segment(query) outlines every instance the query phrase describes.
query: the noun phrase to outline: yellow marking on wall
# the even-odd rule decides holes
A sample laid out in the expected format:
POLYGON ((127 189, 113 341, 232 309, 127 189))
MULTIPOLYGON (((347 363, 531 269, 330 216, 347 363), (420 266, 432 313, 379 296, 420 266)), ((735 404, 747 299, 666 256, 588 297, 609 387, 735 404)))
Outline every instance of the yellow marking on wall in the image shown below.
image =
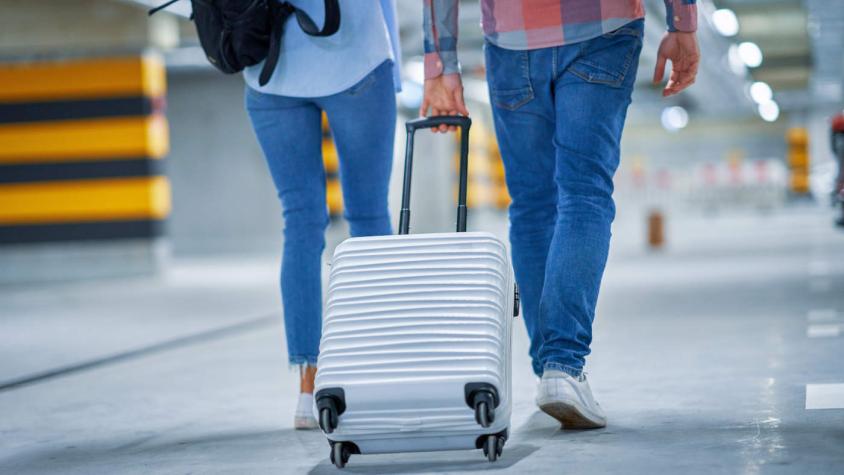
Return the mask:
POLYGON ((343 199, 341 186, 339 180, 328 180, 326 184, 326 200, 329 212, 332 216, 341 215, 343 208, 343 199))
POLYGON ((807 173, 793 173, 790 179, 790 185, 793 192, 798 193, 808 193, 810 188, 810 182, 809 177, 807 173))
POLYGON ((160 158, 167 154, 169 147, 169 138, 166 118, 161 115, 143 117, 113 118, 0 125, 0 164, 11 164, 48 163, 71 161, 143 157, 160 158))
POLYGON ((322 149, 324 165, 326 173, 337 173, 339 169, 339 160, 337 151, 331 138, 325 138, 322 142, 322 149))
POLYGON ((324 135, 329 135, 330 129, 327 114, 323 111, 321 115, 321 128, 324 135))
POLYGON ((87 222, 140 219, 163 219, 169 214, 171 207, 169 181, 164 177, 155 177, 85 180, 0 185, 0 225, 12 225, 75 222, 87 222))
POLYGON ((511 198, 506 183, 506 177, 503 162, 497 142, 493 134, 489 140, 487 148, 489 153, 491 180, 493 184, 495 197, 494 199, 496 208, 501 209, 507 209, 511 202, 511 198))
POLYGON ((796 127, 788 130, 786 134, 786 139, 788 146, 788 152, 787 161, 790 171, 790 183, 791 191, 798 194, 804 194, 809 192, 810 186, 809 174, 810 164, 808 134, 807 128, 796 127))
POLYGON ((325 111, 321 115, 321 125, 323 138, 321 146, 322 150, 324 169, 328 175, 326 181, 326 201, 330 216, 338 216, 342 214, 343 206, 342 188, 339 179, 339 159, 337 150, 330 131, 330 126, 325 111))
MULTIPOLYGON (((495 136, 486 126, 483 121, 475 119, 474 133, 470 135, 470 153, 467 188, 467 206, 471 208, 494 207, 501 209, 509 206, 510 198, 504 179, 504 170, 495 136)), ((455 177, 459 176, 459 165, 460 155, 459 151, 461 130, 455 134, 454 172, 455 177)), ((457 197, 458 183, 454 184, 454 196, 457 197)))
POLYGON ((795 127, 787 130, 787 140, 790 145, 799 146, 808 146, 808 132, 806 128, 802 127, 795 127))
POLYGON ((166 89, 166 74, 162 59, 158 55, 149 54, 141 56, 117 58, 83 59, 60 61, 8 63, 0 65, 0 102, 19 102, 44 101, 64 99, 85 99, 143 95, 151 97, 163 96, 166 89))

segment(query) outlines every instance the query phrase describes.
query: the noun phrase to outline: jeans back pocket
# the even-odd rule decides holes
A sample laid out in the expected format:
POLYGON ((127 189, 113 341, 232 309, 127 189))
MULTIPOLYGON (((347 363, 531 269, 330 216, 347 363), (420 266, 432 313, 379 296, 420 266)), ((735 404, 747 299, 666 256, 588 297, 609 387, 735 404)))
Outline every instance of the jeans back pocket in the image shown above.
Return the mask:
POLYGON ((534 92, 530 81, 529 56, 527 50, 510 50, 498 47, 487 41, 484 46, 485 60, 488 84, 491 100, 496 107, 508 110, 515 110, 534 99, 534 92))
POLYGON ((637 20, 613 31, 592 39, 583 42, 578 57, 570 65, 568 70, 585 81, 597 84, 602 84, 617 88, 621 87, 634 61, 638 56, 642 48, 643 26, 643 20, 637 20))

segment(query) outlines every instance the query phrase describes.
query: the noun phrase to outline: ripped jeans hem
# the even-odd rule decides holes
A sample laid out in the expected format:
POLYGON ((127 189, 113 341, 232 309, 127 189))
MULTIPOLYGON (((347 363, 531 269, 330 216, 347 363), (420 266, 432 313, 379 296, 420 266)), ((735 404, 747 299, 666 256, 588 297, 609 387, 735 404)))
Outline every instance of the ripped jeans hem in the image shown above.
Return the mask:
POLYGON ((312 356, 302 355, 293 355, 289 357, 289 369, 302 369, 308 367, 317 368, 317 361, 318 357, 316 355, 312 356))

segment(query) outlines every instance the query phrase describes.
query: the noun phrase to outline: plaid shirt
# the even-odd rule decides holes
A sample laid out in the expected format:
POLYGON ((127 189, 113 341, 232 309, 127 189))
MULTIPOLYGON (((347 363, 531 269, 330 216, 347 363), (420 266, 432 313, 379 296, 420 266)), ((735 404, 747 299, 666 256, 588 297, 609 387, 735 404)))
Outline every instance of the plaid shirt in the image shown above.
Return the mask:
MULTIPOLYGON (((482 24, 485 37, 492 43, 506 49, 523 50, 557 46, 588 40, 614 30, 636 19, 644 17, 644 8, 641 0, 481 0, 482 24)), ((424 28, 425 78, 460 72, 456 51, 458 31, 458 0, 424 0, 424 28)), ((697 13, 696 0, 665 0, 668 31, 694 32, 697 26, 697 13)))

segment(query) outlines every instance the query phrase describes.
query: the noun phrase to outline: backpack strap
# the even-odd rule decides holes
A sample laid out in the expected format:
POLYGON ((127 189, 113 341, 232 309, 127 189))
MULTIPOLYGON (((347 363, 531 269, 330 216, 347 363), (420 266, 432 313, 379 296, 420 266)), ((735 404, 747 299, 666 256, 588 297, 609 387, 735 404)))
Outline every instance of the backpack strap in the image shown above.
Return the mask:
POLYGON ((330 36, 338 31, 340 24, 340 11, 338 0, 324 0, 325 8, 325 19, 322 29, 318 28, 310 16, 304 11, 287 2, 279 4, 272 1, 271 11, 273 16, 273 30, 270 40, 270 45, 267 57, 259 77, 259 85, 263 86, 268 83, 277 65, 280 53, 282 32, 287 19, 291 14, 295 14, 298 24, 307 35, 319 37, 330 36))
POLYGON ((177 2, 179 0, 169 0, 163 4, 148 10, 148 15, 150 16, 158 12, 159 11, 164 9, 177 2))
MULTIPOLYGON (((280 3, 273 0, 267 0, 272 18, 272 30, 267 57, 259 77, 259 83, 262 87, 268 83, 278 63, 281 46, 281 41, 284 25, 291 14, 295 14, 299 25, 305 33, 311 36, 320 37, 330 36, 338 31, 340 24, 340 9, 338 0, 324 0, 325 14, 323 28, 318 28, 312 18, 304 11, 287 2, 280 3)), ((166 2, 150 10, 147 14, 151 15, 173 4, 179 0, 167 0, 166 2)))
POLYGON ((307 35, 319 37, 330 36, 338 31, 340 24, 340 10, 338 0, 324 0, 325 10, 325 16, 323 28, 319 29, 307 13, 300 9, 294 7, 298 24, 307 35))
POLYGON ((259 77, 259 85, 264 86, 268 83, 277 65, 280 55, 281 41, 284 25, 287 19, 296 9, 289 2, 279 3, 270 1, 270 13, 272 16, 272 30, 268 52, 259 77))

